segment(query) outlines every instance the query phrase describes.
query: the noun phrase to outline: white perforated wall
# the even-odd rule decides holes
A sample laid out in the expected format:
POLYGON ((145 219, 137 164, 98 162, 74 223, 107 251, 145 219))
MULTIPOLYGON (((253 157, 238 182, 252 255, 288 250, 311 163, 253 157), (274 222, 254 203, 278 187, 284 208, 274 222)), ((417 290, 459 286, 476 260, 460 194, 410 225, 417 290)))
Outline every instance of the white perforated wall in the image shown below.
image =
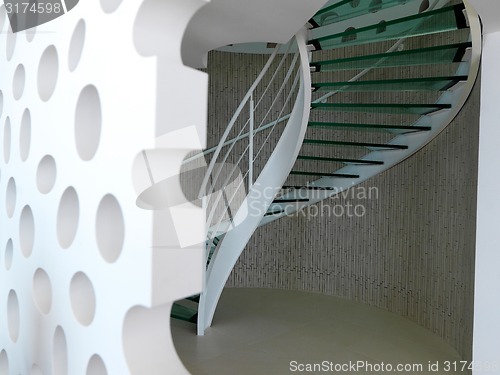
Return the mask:
POLYGON ((204 215, 201 210, 184 202, 177 179, 167 188, 167 205, 156 211, 139 208, 136 203, 137 196, 157 181, 149 178, 142 151, 163 148, 159 162, 152 166, 152 174, 164 179, 178 174, 181 161, 185 154, 204 145, 206 109, 206 74, 183 67, 180 58, 180 45, 186 24, 203 1, 145 0, 84 0, 62 17, 33 29, 12 34, 3 4, 0 10, 0 295, 0 375, 29 375, 178 374, 187 373, 178 359, 171 341, 169 323, 170 308, 172 300, 200 292, 202 283, 202 249, 191 244, 201 241, 202 230, 186 235, 184 226, 174 227, 173 222, 202 223, 204 215))

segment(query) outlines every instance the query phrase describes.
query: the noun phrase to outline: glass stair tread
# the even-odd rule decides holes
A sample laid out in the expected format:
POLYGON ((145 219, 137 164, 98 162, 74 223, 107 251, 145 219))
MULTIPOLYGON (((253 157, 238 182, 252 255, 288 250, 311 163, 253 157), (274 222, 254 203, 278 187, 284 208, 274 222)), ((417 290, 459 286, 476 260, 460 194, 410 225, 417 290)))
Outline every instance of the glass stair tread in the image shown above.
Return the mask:
POLYGON ((336 173, 326 173, 322 172, 306 171, 302 171, 292 170, 289 175, 315 176, 328 177, 350 178, 359 178, 359 175, 352 174, 336 173))
POLYGON ((356 159, 340 158, 334 158, 322 157, 303 155, 299 155, 296 160, 309 160, 329 162, 339 162, 347 164, 360 165, 384 165, 383 161, 371 160, 356 159))
POLYGON ((207 266, 211 260, 211 259, 220 240, 220 238, 219 237, 215 237, 211 240, 207 240, 206 242, 206 246, 208 249, 207 266))
POLYGON ((405 114, 426 115, 436 111, 451 108, 451 104, 444 104, 440 103, 430 104, 392 104, 384 103, 380 104, 376 103, 311 103, 311 109, 325 110, 341 112, 367 112, 378 113, 401 114, 405 114))
POLYGON ((312 86, 315 91, 329 91, 352 92, 385 91, 445 91, 452 87, 461 81, 466 81, 468 77, 465 75, 457 76, 435 77, 395 79, 375 80, 344 82, 335 82, 313 83, 312 86))
POLYGON ((364 147, 372 149, 387 150, 401 150, 408 149, 408 145, 388 144, 367 143, 361 142, 351 142, 337 141, 323 140, 305 139, 302 144, 332 145, 330 146, 345 146, 364 147))
POLYGON ((313 72, 355 70, 395 67, 424 65, 431 64, 446 64, 462 61, 468 48, 472 48, 472 42, 460 43, 408 50, 377 54, 330 60, 312 62, 310 65, 313 72))
POLYGON ((324 50, 355 45, 359 45, 373 42, 384 41, 431 34, 456 30, 468 27, 466 18, 462 11, 466 8, 463 4, 455 5, 425 12, 418 14, 367 26, 356 29, 352 28, 340 33, 316 38, 309 40, 309 43, 313 46, 315 50, 324 50))
MULTIPOLYGON (((353 0, 343 0, 326 7, 316 13, 309 22, 313 28, 317 28, 331 24, 360 16, 365 14, 372 13, 398 5, 402 4, 401 0, 360 0, 356 6, 353 6, 353 0)), ((415 1, 413 0, 409 0, 406 2, 415 1)))
POLYGON ((187 297, 186 299, 193 302, 199 303, 200 297, 200 295, 195 295, 193 296, 187 297))
POLYGON ((193 323, 197 323, 197 316, 198 314, 196 310, 180 304, 178 303, 174 303, 172 307, 171 314, 171 318, 173 318, 193 323))
POLYGON ((298 203, 309 202, 309 199, 303 198, 299 198, 297 199, 276 199, 272 202, 273 204, 288 203, 298 203))
POLYGON ((313 190, 324 190, 328 191, 335 190, 337 189, 334 187, 330 187, 312 186, 308 186, 290 185, 285 185, 281 188, 286 190, 291 189, 298 190, 302 189, 313 190))
POLYGON ((286 210, 274 210, 272 211, 267 212, 263 215, 266 217, 267 216, 278 215, 286 212, 284 211, 286 210))
POLYGON ((364 130, 369 129, 380 130, 384 130, 392 132, 407 133, 423 131, 430 131, 432 128, 429 126, 407 125, 393 125, 371 124, 342 123, 324 122, 317 122, 311 121, 308 123, 308 127, 317 127, 329 129, 347 128, 356 130, 357 129, 364 130))

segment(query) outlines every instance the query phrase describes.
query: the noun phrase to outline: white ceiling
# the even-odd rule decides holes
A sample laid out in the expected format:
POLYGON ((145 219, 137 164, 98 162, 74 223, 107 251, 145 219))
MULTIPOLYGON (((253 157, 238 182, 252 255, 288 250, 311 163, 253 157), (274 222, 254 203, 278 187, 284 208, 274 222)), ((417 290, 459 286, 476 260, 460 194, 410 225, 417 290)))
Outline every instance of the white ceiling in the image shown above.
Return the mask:
POLYGON ((257 42, 268 42, 285 43, 322 7, 326 0, 211 0, 192 18, 184 35, 182 50, 183 61, 186 65, 199 68, 206 65, 206 55, 210 50, 230 44, 257 42))
POLYGON ((468 2, 474 7, 479 14, 481 18, 484 28, 484 33, 492 33, 500 31, 500 0, 469 0, 468 2))

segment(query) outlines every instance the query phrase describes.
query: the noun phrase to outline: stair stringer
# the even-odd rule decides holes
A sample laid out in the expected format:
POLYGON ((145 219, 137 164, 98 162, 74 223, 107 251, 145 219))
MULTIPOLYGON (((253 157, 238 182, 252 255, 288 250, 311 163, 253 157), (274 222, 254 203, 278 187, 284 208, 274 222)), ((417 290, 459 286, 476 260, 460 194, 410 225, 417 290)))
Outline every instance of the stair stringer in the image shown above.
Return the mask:
POLYGON ((203 335, 206 329, 211 325, 218 301, 228 278, 236 262, 255 230, 259 225, 271 203, 286 179, 293 166, 302 144, 306 132, 310 109, 311 95, 311 82, 307 44, 307 30, 303 29, 295 36, 300 54, 300 88, 292 112, 284 130, 273 152, 256 181, 251 187, 240 208, 234 218, 235 227, 226 233, 217 250, 214 254, 207 270, 204 289, 200 296, 198 312, 198 335, 203 335))

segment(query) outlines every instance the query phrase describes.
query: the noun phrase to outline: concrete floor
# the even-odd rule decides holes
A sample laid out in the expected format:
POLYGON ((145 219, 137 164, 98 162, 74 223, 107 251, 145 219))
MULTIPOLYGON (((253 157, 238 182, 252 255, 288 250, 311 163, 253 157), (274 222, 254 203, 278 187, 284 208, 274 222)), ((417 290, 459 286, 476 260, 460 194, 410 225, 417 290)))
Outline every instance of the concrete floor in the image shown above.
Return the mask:
POLYGON ((172 336, 179 356, 192 375, 275 375, 299 373, 308 374, 328 373, 335 374, 468 374, 460 371, 446 371, 447 361, 453 362, 461 359, 454 349, 437 336, 416 324, 394 314, 372 307, 332 297, 308 293, 279 290, 257 289, 226 289, 223 294, 212 326, 202 338, 195 335, 195 325, 172 319, 172 336), (406 366, 397 371, 397 364, 406 366), (389 364, 394 367, 390 372, 389 364))

